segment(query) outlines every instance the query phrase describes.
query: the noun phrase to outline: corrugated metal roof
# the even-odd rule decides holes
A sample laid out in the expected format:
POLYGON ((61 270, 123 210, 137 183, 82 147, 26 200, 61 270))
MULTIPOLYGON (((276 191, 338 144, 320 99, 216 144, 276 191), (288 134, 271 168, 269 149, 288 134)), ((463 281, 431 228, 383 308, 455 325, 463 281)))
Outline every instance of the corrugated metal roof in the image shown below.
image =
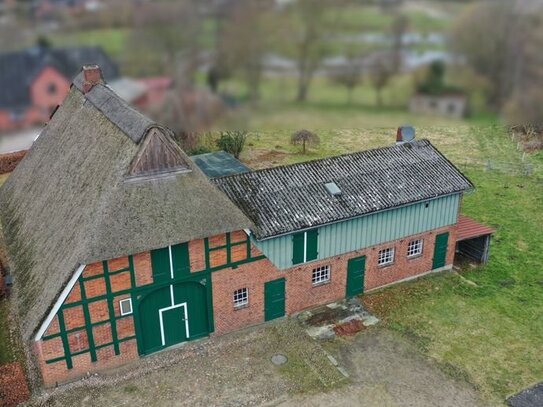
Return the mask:
POLYGON ((427 140, 419 140, 406 144, 380 148, 313 161, 250 172, 216 179, 215 184, 256 224, 255 237, 261 239, 342 220, 419 201, 464 191, 473 187, 470 181, 427 140), (334 197, 326 191, 325 184, 333 181, 343 193, 334 197))
POLYGON ((457 236, 456 240, 459 241, 470 239, 495 233, 495 229, 482 224, 464 215, 460 215, 457 226, 457 236))

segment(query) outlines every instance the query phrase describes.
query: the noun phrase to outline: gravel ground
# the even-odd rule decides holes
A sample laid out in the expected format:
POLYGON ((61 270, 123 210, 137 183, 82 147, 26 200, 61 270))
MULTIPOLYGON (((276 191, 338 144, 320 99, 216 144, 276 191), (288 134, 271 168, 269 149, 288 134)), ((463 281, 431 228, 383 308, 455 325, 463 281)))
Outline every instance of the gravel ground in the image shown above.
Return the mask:
POLYGON ((34 400, 30 406, 127 406, 135 403, 152 406, 279 406, 283 407, 314 406, 439 406, 443 407, 470 406, 483 406, 474 389, 459 379, 454 379, 439 369, 435 363, 422 357, 411 344, 395 333, 381 327, 371 327, 352 338, 339 338, 321 343, 309 337, 295 319, 290 319, 249 329, 224 336, 187 344, 179 349, 163 352, 143 359, 106 376, 95 376, 57 389, 34 400), (271 364, 271 357, 278 352, 287 356, 288 362, 280 367, 271 364), (350 378, 346 379, 334 365, 331 359, 348 372, 350 378))
POLYGON ((216 338, 190 343, 178 349, 163 352, 143 359, 106 376, 96 376, 59 388, 36 399, 29 405, 36 406, 126 406, 137 404, 157 406, 188 405, 193 406, 251 406, 271 403, 275 404, 287 399, 290 395, 305 392, 327 391, 348 382, 330 362, 319 343, 310 339, 295 320, 286 320, 242 331, 216 338), (271 357, 278 352, 287 356, 288 362, 280 367, 272 364, 271 357))
POLYGON ((345 407, 349 406, 382 407, 410 406, 425 407, 474 407, 485 406, 474 389, 462 380, 453 378, 439 369, 435 362, 425 358, 417 352, 411 344, 397 334, 382 327, 374 327, 360 333, 353 339, 342 339, 331 342, 325 346, 347 370, 350 374, 352 384, 340 390, 307 396, 296 396, 280 404, 281 407, 316 406, 332 406, 345 407))

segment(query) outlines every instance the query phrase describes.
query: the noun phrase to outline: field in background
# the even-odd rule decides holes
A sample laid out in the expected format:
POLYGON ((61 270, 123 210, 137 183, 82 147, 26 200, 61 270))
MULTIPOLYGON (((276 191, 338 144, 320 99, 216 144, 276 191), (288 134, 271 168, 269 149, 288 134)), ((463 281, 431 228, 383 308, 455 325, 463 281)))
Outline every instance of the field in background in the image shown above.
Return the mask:
MULTIPOLYGON (((543 339, 543 253, 540 249, 543 245, 543 153, 523 156, 503 126, 483 121, 445 121, 436 119, 433 125, 423 125, 424 118, 420 118, 421 126, 417 126, 417 137, 429 139, 476 184, 476 191, 465 196, 462 212, 497 229, 491 248, 490 263, 485 267, 468 268, 460 274, 444 274, 409 283, 364 297, 369 307, 386 321, 387 326, 399 331, 416 343, 423 353, 436 359, 446 371, 469 381, 492 403, 502 402, 505 397, 533 384, 543 377, 543 355, 540 350, 543 339), (522 176, 522 169, 528 165, 532 170, 531 176, 522 176)), ((255 110, 247 119, 247 128, 251 129, 247 147, 240 157, 254 169, 302 161, 392 144, 395 139, 395 125, 406 120, 417 123, 416 118, 394 110, 370 114, 367 110, 322 108, 315 105, 297 109, 255 110), (292 131, 301 127, 314 128, 321 139, 320 145, 312 147, 306 155, 302 155, 300 147, 288 144, 292 131)))

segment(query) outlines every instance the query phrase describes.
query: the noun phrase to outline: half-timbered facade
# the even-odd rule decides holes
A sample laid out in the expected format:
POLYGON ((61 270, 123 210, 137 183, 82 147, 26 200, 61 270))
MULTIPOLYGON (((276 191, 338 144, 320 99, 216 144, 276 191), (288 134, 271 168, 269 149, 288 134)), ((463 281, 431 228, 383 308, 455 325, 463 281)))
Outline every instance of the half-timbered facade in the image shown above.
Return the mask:
POLYGON ((453 266, 459 209, 463 192, 473 185, 425 139, 327 159, 252 172, 237 161, 225 177, 209 162, 188 157, 173 140, 169 131, 130 108, 104 84, 98 67, 86 67, 74 82, 69 94, 23 161, 0 190, 1 220, 7 243, 23 338, 33 350, 34 360, 47 386, 75 379, 89 372, 107 369, 187 341, 223 333, 293 314, 302 310, 453 266))

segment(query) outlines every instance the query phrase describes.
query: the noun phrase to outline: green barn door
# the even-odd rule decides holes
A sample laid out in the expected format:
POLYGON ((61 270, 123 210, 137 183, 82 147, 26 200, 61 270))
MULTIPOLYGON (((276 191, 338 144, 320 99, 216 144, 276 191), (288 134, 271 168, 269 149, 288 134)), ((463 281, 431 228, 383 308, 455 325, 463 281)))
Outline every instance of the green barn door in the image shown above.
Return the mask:
POLYGON ((201 282, 193 281, 189 281, 156 288, 149 292, 139 301, 138 308, 138 342, 141 354, 148 354, 182 342, 207 336, 211 330, 208 303, 208 287, 201 282))
POLYGON ((346 297, 352 297, 357 295, 363 293, 364 287, 364 277, 366 257, 364 256, 353 258, 354 259, 349 259, 348 264, 347 276, 346 293, 346 297))
POLYGON ((264 306, 265 316, 265 321, 267 321, 282 317, 285 315, 285 278, 280 278, 282 279, 275 280, 265 283, 264 292, 265 302, 264 306))
POLYGON ((433 261, 432 269, 436 269, 445 266, 446 262, 446 258, 448 245, 448 241, 449 233, 448 232, 436 235, 435 241, 433 261))

